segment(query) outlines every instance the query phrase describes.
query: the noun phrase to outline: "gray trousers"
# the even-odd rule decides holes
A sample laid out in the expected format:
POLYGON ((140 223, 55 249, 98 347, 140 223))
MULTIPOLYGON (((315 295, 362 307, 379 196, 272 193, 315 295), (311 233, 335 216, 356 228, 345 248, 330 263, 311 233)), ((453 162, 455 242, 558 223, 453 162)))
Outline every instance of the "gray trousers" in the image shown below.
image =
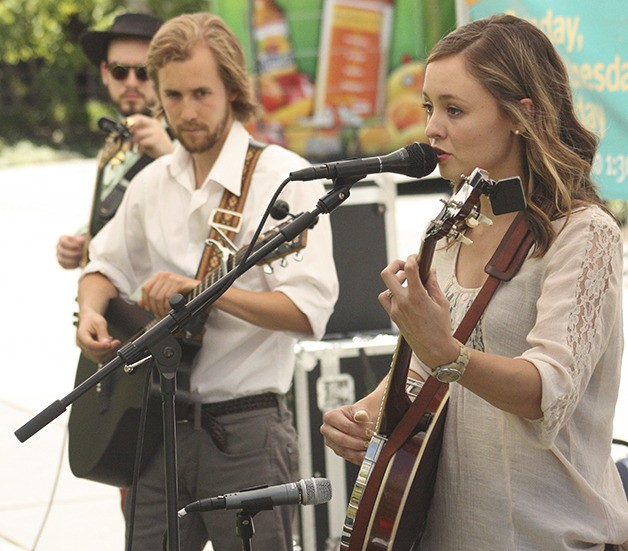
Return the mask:
MULTIPOLYGON (((256 486, 283 484, 298 480, 298 456, 297 437, 292 420, 292 415, 286 406, 283 398, 278 407, 225 415, 216 417, 226 433, 226 447, 223 452, 217 448, 208 432, 196 423, 185 421, 177 423, 178 510, 199 499, 218 496, 256 486)), ((164 456, 162 448, 143 472, 138 485, 132 551, 161 551, 167 521, 164 476, 164 456)), ((242 551, 244 542, 236 533, 237 510, 222 510, 205 513, 191 513, 179 520, 180 551, 201 551, 209 539, 215 551, 242 551)), ((290 551, 292 547, 292 525, 296 506, 277 506, 273 510, 259 512, 253 519, 255 532, 251 540, 252 548, 261 551, 290 551)), ((125 517, 130 514, 130 491, 126 495, 125 517)))

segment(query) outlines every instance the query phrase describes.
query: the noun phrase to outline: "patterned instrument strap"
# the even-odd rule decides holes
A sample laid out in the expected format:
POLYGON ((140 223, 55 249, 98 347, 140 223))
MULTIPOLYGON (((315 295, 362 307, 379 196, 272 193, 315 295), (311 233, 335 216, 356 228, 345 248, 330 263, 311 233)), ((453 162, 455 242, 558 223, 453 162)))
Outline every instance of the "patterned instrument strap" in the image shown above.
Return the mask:
POLYGON ((255 166, 266 144, 251 140, 246 155, 242 176, 241 192, 240 197, 225 189, 219 208, 215 209, 212 214, 212 218, 208 222, 210 230, 199 266, 195 278, 201 280, 211 270, 216 268, 221 261, 217 253, 217 249, 211 244, 220 241, 224 241, 224 237, 231 240, 240 229, 243 209, 247 197, 255 166))

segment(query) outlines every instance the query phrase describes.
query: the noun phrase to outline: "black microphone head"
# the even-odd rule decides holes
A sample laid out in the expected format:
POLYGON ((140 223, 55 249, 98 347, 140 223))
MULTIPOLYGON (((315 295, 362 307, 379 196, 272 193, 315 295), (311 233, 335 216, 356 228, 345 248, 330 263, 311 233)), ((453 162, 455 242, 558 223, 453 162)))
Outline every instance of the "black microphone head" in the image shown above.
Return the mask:
POLYGON ((435 150, 428 144, 420 142, 415 142, 405 147, 410 157, 410 164, 408 170, 404 173, 408 176, 418 178, 426 176, 435 170, 438 162, 435 150))
POLYGON ((316 505, 328 502, 332 497, 332 490, 330 481, 326 478, 311 478, 298 481, 301 492, 301 505, 316 505))
POLYGON ((101 117, 98 121, 98 126, 100 130, 104 132, 109 133, 116 130, 118 126, 116 122, 106 117, 101 117))
POLYGON ((284 200, 278 199, 273 205, 270 212, 271 217, 276 220, 281 220, 285 218, 289 213, 290 208, 288 203, 284 200))

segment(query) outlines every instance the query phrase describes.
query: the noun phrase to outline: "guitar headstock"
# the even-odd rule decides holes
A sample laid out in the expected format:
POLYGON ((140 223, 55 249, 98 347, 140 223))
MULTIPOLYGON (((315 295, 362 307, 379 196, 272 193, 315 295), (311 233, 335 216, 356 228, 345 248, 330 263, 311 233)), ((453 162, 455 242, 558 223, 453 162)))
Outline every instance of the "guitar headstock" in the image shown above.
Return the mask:
POLYGON ((488 177, 486 171, 476 168, 469 177, 465 177, 458 191, 448 199, 441 199, 443 205, 437 216, 431 220, 425 231, 424 238, 425 243, 434 243, 443 238, 447 237, 464 241, 464 230, 479 221, 487 223, 487 219, 480 214, 478 207, 482 194, 487 194, 494 184, 488 177), (472 220, 476 222, 467 222, 472 220))
MULTIPOLYGON (((268 266, 273 262, 277 260, 283 259, 292 254, 295 254, 304 249, 307 243, 307 229, 290 241, 283 243, 265 256, 258 264, 268 266)), ((262 234, 258 239, 254 248, 256 250, 272 239, 286 226, 292 222, 293 216, 290 219, 281 223, 262 234)), ((248 245, 238 250, 233 257, 234 265, 238 263, 248 248, 248 245)))
MULTIPOLYGON (((269 265, 276 260, 282 260, 282 263, 286 257, 293 254, 298 255, 299 251, 305 248, 307 241, 307 229, 290 241, 282 244, 264 257, 260 264, 269 265)), ((269 231, 268 234, 272 232, 272 235, 268 235, 267 239, 272 237, 285 225, 290 222, 285 222, 269 231)), ((301 259, 297 256, 297 260, 301 259)))
POLYGON ((525 209, 526 205, 520 178, 516 177, 509 178, 495 182, 489 178, 488 172, 480 168, 476 168, 469 177, 463 177, 462 185, 454 195, 447 200, 441 199, 444 205, 439 213, 430 223, 425 231, 424 242, 434 242, 445 237, 458 240, 465 244, 471 243, 463 234, 466 229, 475 227, 479 224, 492 224, 492 220, 480 213, 479 206, 481 195, 489 196, 495 214, 501 214, 525 209))

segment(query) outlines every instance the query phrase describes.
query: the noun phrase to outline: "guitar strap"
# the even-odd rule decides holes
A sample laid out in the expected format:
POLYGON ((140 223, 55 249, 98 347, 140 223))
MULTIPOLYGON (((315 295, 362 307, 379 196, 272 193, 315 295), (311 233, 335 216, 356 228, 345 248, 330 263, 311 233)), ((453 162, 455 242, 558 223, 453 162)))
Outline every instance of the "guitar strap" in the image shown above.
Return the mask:
MULTIPOLYGON (((493 256, 484 269, 490 275, 487 279, 454 334, 454 338, 465 344, 496 289, 502 281, 508 281, 514 277, 520 268, 534 242, 533 236, 523 212, 519 212, 504 236, 493 256)), ((378 467, 384 468, 392 456, 407 440, 415 430, 428 406, 439 392, 447 391, 448 384, 440 382, 433 377, 429 377, 421 390, 389 437, 386 445, 383 449, 371 475, 377 479, 377 473, 378 467)))
POLYGON ((223 242, 232 240, 241 227, 242 213, 256 164, 266 144, 251 139, 247 151, 242 176, 241 189, 239 197, 225 188, 219 208, 213 210, 208 223, 210 230, 195 278, 201 280, 213 269, 220 265, 217 248, 212 245, 219 241, 223 242))
MULTIPOLYGON (((137 160, 125 173, 119 181, 101 202, 100 198, 101 190, 103 186, 105 169, 109 163, 118 163, 123 162, 130 145, 129 141, 117 134, 112 133, 107 136, 105 144, 99 153, 97 174, 87 234, 88 240, 84 248, 83 257, 81 261, 81 266, 86 266, 88 259, 88 248, 89 242, 115 214, 123 198, 129 183, 136 174, 152 162, 154 158, 146 154, 141 155, 137 160)), ((171 137, 172 133, 168 132, 171 137)))
MULTIPOLYGON (((391 517, 390 503, 385 504, 386 511, 381 519, 371 518, 371 513, 383 506, 380 500, 379 488, 392 464, 392 459, 403 446, 406 453, 400 455, 399 463, 405 468, 412 467, 413 487, 418 484, 417 491, 431 495, 438 454, 432 453, 442 445, 441 432, 445 418, 449 388, 447 383, 439 382, 435 377, 428 377, 414 401, 410 401, 405 394, 406 380, 412 352, 406 341, 400 336, 397 351, 396 366, 405 368, 405 373, 401 370, 400 377, 395 377, 388 383, 395 384, 395 395, 405 397, 409 405, 395 426, 387 434, 386 445, 380 448, 368 478, 368 484, 360 489, 359 501, 361 505, 349 523, 345 522, 345 527, 349 527, 352 538, 346 550, 366 549, 365 540, 368 530, 375 530, 380 537, 385 529, 380 530, 382 522, 391 523, 395 520, 406 526, 408 519, 391 517), (423 462, 423 475, 415 470, 422 470, 411 458, 416 453, 416 459, 423 462)), ((485 268, 488 277, 454 334, 455 338, 463 343, 467 341, 495 291, 501 282, 511 280, 520 268, 534 241, 523 212, 519 212, 504 236, 497 249, 485 268)), ((413 511, 412 521, 417 529, 415 536, 419 537, 422 523, 427 514, 427 502, 414 504, 419 508, 413 511)), ((411 537, 408 533, 402 537, 411 537)), ((417 543, 410 540, 406 543, 417 543)))
POLYGON ((129 183, 136 174, 152 162, 154 158, 144 153, 127 171, 123 176, 120 181, 100 204, 95 212, 90 228, 90 235, 93 236, 114 216, 121 203, 129 183))

